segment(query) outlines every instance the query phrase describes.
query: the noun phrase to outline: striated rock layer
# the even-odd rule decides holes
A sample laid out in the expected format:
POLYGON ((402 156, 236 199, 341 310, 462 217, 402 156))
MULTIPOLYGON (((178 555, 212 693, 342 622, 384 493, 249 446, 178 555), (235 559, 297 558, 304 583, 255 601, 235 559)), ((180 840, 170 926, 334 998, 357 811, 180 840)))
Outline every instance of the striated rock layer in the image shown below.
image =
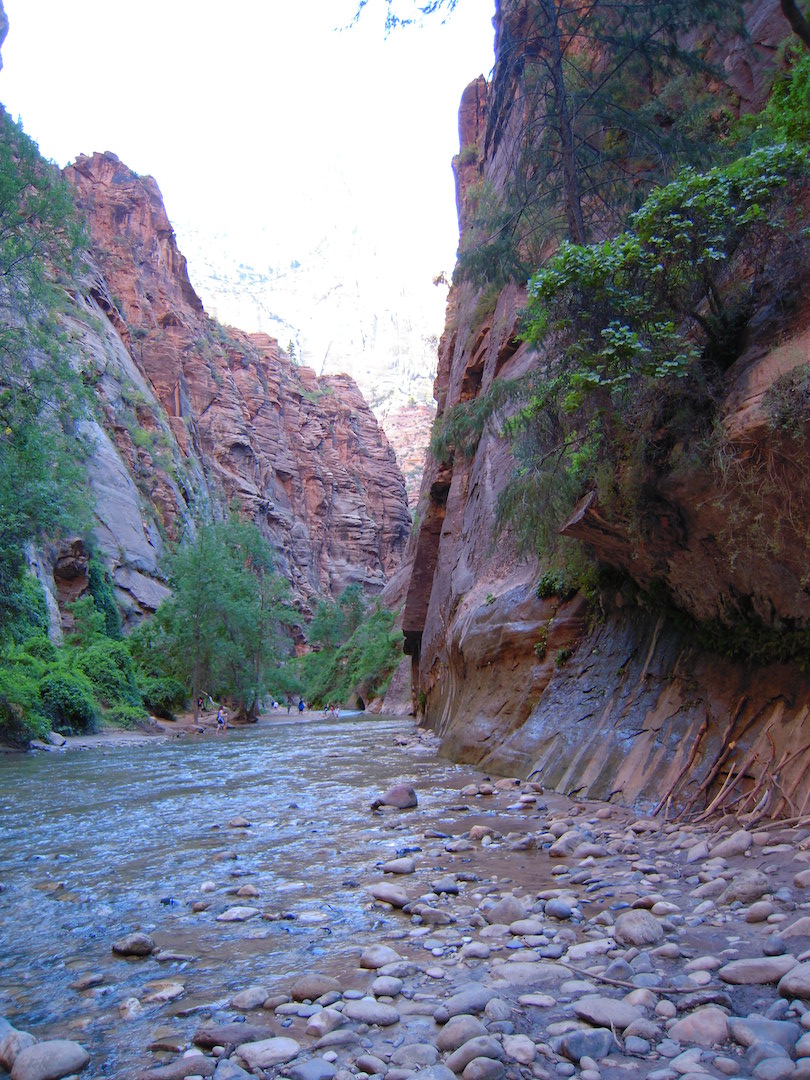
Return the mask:
MULTIPOLYGON (((719 422, 733 467, 662 475, 648 495, 650 511, 642 536, 587 498, 563 530, 586 545, 601 565, 617 569, 626 583, 602 594, 601 611, 593 612, 583 599, 538 598, 537 587, 543 568, 534 558, 519 559, 508 535, 495 533, 496 502, 514 466, 505 441, 488 426, 473 457, 441 464, 428 456, 417 513, 419 528, 408 551, 411 570, 403 616, 406 649, 412 657, 414 703, 441 736, 445 754, 499 772, 533 777, 562 792, 679 808, 704 806, 725 789, 739 796, 738 808, 791 816, 810 802, 807 760, 810 678, 797 664, 761 665, 733 661, 701 647, 690 625, 710 626, 731 654, 739 633, 756 656, 756 634, 810 635, 810 590, 807 577, 810 492, 805 444, 773 434, 763 408, 763 394, 778 378, 810 360, 809 313, 800 311, 774 335, 761 329, 728 374, 719 422), (692 624, 644 598, 638 591, 659 587, 692 624)), ((516 335, 524 293, 513 284, 502 291, 491 314, 481 315, 481 295, 464 281, 452 288, 435 386, 438 414, 491 388, 494 379, 520 376, 539 361, 516 335)), ((520 122, 513 88, 497 63, 492 86, 478 78, 463 94, 460 113, 461 153, 455 163, 461 239, 469 225, 470 187, 483 179, 499 191, 509 177, 509 127, 520 122), (500 139, 493 138, 489 112, 497 108, 500 139)), ((747 7, 749 39, 712 46, 743 111, 760 106, 776 45, 790 32, 776 0, 763 0, 747 7)), ((520 20, 521 1, 503 2, 496 17, 500 44, 506 20, 520 20)), ((521 35, 509 32, 510 49, 521 35)))
POLYGON ((158 571, 163 535, 174 541, 193 529, 193 518, 220 517, 234 506, 254 520, 277 551, 277 568, 289 579, 300 603, 317 594, 336 594, 352 582, 378 592, 398 562, 410 529, 404 482, 390 446, 354 382, 345 374, 319 378, 309 369, 292 364, 272 338, 222 327, 207 316, 191 285, 155 180, 133 173, 111 153, 82 157, 64 171, 89 222, 91 261, 78 300, 84 316, 73 321, 74 339, 80 339, 81 363, 95 384, 103 420, 92 428, 91 482, 96 497, 99 539, 121 596, 128 593, 132 614, 152 609, 165 591, 158 571))

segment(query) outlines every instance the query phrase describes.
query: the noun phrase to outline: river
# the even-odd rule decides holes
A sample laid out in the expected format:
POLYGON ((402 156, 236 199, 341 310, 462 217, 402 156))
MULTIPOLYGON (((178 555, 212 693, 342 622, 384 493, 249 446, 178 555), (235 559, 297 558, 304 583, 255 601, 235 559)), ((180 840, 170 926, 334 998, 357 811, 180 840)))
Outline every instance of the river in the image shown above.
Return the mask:
POLYGON ((220 738, 213 735, 67 753, 11 756, 1 760, 0 954, 3 968, 0 1014, 38 1038, 68 1037, 80 1041, 91 1052, 91 1077, 123 1077, 155 1059, 145 1052, 154 1039, 188 1032, 207 1016, 233 1017, 226 1007, 233 993, 258 982, 271 988, 287 983, 293 973, 322 969, 328 956, 369 940, 386 916, 371 908, 362 884, 377 876, 379 862, 420 844, 427 816, 447 805, 447 789, 461 786, 470 773, 417 744, 397 745, 397 736, 413 733, 412 723, 394 718, 358 718, 266 721, 220 738), (371 800, 400 779, 414 784, 419 794, 419 812, 382 819, 368 809, 371 800), (162 950, 191 957, 169 961, 120 959, 111 952, 112 941, 135 929, 150 934, 162 950), (120 1006, 130 998, 142 999, 155 979, 183 983, 183 993, 170 1003, 149 1005, 126 1019, 120 1006), (242 923, 217 922, 216 916, 234 905, 255 905, 265 915, 242 923), (79 991, 70 985, 88 974, 100 977, 100 985, 79 991), (259 891, 255 899, 236 898, 235 891, 248 882, 259 891), (238 814, 250 820, 249 829, 228 826, 238 814), (206 911, 192 911, 193 902, 211 901, 206 911))

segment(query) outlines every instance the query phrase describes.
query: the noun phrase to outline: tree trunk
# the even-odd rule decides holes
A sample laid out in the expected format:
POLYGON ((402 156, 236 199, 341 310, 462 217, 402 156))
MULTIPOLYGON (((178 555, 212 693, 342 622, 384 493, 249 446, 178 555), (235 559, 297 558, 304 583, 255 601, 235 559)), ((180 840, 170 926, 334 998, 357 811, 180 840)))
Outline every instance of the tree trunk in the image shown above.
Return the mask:
POLYGON ((780 0, 781 7, 782 11, 794 32, 801 40, 806 48, 810 49, 810 24, 799 9, 794 0, 780 0))

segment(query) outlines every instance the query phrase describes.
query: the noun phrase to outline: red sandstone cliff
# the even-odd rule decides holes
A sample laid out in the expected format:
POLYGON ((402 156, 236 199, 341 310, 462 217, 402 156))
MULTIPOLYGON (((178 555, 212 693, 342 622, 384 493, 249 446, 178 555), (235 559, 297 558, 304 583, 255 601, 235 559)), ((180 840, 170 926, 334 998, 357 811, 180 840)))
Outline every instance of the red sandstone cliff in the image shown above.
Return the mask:
MULTIPOLYGON (((442 465, 428 456, 418 510, 420 526, 410 548, 411 573, 403 619, 406 647, 413 659, 414 696, 450 756, 498 771, 536 777, 559 790, 653 805, 704 806, 728 779, 740 809, 789 814, 803 811, 810 800, 807 766, 810 679, 794 665, 739 664, 703 649, 665 613, 640 609, 631 588, 603 594, 603 611, 595 626, 583 600, 538 599, 536 587, 543 569, 534 558, 519 559, 506 536, 495 537, 496 500, 514 466, 506 442, 487 429, 473 458, 442 465)), ((753 334, 748 350, 729 371, 719 422, 752 477, 780 476, 780 483, 752 496, 752 485, 706 473, 661 477, 654 496, 656 514, 641 542, 591 501, 585 502, 564 529, 589 547, 599 563, 614 567, 643 587, 662 579, 681 608, 698 619, 743 620, 753 615, 764 627, 810 633, 810 591, 806 581, 809 490, 807 458, 769 431, 761 406, 763 393, 784 372, 807 363, 810 354, 805 315, 781 327, 781 338, 753 334)), ((497 377, 517 377, 539 361, 515 336, 524 294, 514 285, 503 290, 491 315, 480 318, 480 291, 466 282, 452 288, 435 387, 439 412, 486 391, 497 377)), ((460 111, 461 153, 456 163, 459 218, 464 243, 470 184, 484 179, 497 190, 509 179, 508 137, 493 137, 492 110, 497 108, 500 133, 519 121, 509 65, 497 63, 492 87, 477 79, 465 92, 460 111)), ((762 104, 765 70, 788 29, 776 0, 747 5, 749 37, 715 47, 714 59, 723 61, 740 112, 762 104)), ((521 20, 520 0, 508 0, 495 17, 502 43, 505 20, 521 20)))
POLYGON ((97 431, 99 446, 111 435, 119 458, 113 462, 111 447, 94 457, 110 459, 94 484, 102 546, 121 594, 140 576, 130 598, 136 610, 149 610, 166 590, 149 591, 149 582, 159 584, 157 531, 175 540, 192 527, 192 517, 221 516, 229 506, 238 506, 257 523, 277 551, 277 568, 290 580, 296 597, 304 603, 315 594, 336 594, 353 582, 378 592, 397 563, 411 530, 404 483, 390 446, 354 382, 346 375, 317 378, 309 368, 295 366, 269 337, 222 327, 206 315, 191 285, 155 180, 137 176, 110 153, 80 158, 65 171, 89 223, 91 263, 81 303, 99 316, 96 334, 86 333, 84 368, 95 383, 103 411, 103 431, 97 431), (115 501, 126 494, 128 511, 115 501), (153 525, 134 519, 152 516, 153 525))

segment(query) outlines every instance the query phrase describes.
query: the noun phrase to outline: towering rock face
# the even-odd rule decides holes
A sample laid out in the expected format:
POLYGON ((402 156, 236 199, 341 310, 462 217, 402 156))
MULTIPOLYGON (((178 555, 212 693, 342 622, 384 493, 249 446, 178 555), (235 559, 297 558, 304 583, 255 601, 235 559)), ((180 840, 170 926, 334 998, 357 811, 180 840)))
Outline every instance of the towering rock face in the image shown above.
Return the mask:
MULTIPOLYGON (((728 372, 719 424, 740 470, 736 476, 709 471, 661 476, 650 496, 651 514, 643 536, 631 532, 588 497, 562 529, 586 545, 600 564, 620 570, 624 583, 602 593, 600 611, 590 610, 584 599, 537 595, 543 567, 533 558, 519 558, 507 532, 496 533, 496 505, 514 466, 506 442, 488 427, 472 459, 457 453, 448 465, 428 457, 417 514, 420 525, 410 549, 411 572, 403 616, 406 650, 413 656, 414 698, 450 756, 508 774, 533 775, 562 792, 675 806, 705 805, 734 770, 757 796, 739 804, 748 810, 767 796, 768 810, 791 814, 810 800, 810 784, 805 776, 810 680, 796 664, 737 663, 701 647, 670 612, 640 607, 638 590, 662 584, 682 612, 725 635, 728 646, 738 632, 786 633, 806 655, 810 633, 810 592, 807 581, 810 490, 806 455, 789 436, 774 433, 762 401, 767 391, 809 362, 806 308, 781 327, 778 342, 763 323, 751 333, 746 352, 728 372)), ((464 281, 452 288, 435 387, 439 414, 488 390, 496 378, 517 378, 539 362, 516 334, 525 295, 515 284, 505 288, 483 316, 480 291, 464 281)), ((469 185, 482 180, 501 191, 509 176, 508 132, 523 119, 506 66, 496 64, 493 85, 477 80, 463 94, 460 115, 461 152, 455 163, 462 242, 469 223, 469 185), (493 111, 497 110, 499 138, 493 134, 493 111)), ((748 5, 749 40, 735 40, 713 58, 724 65, 741 111, 762 105, 768 60, 789 31, 776 0, 748 5)), ((513 56, 524 0, 505 0, 496 18, 499 47, 507 40, 513 56)))
POLYGON ((79 158, 64 174, 74 186, 89 227, 91 256, 79 301, 89 318, 74 324, 87 377, 94 381, 104 416, 90 434, 98 445, 90 460, 101 543, 120 592, 139 574, 155 584, 151 594, 143 581, 130 600, 133 613, 151 609, 165 591, 158 572, 162 534, 173 540, 193 530, 193 517, 220 516, 236 505, 259 526, 277 552, 277 569, 291 581, 295 595, 303 605, 314 595, 336 594, 352 582, 378 592, 397 563, 411 531, 404 482, 391 449, 353 380, 343 375, 317 378, 310 369, 293 365, 270 337, 223 328, 208 317, 191 285, 156 183, 149 177, 138 177, 110 153, 79 158), (148 560, 140 548, 152 549, 148 560))

